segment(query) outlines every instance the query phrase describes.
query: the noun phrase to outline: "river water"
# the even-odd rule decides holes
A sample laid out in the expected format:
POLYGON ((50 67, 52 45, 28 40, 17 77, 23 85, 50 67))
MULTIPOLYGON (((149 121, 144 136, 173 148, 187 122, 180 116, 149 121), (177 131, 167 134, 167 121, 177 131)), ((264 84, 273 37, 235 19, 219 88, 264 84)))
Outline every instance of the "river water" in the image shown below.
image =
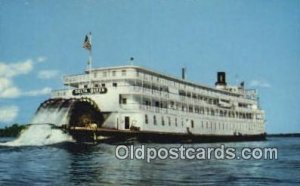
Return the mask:
MULTIPOLYGON (((254 142, 225 143, 225 146, 234 147, 238 149, 245 147, 276 147, 278 151, 278 160, 216 160, 218 159, 205 160, 193 159, 195 160, 179 159, 152 160, 149 164, 146 160, 130 159, 120 160, 115 157, 116 148, 116 144, 81 144, 70 141, 57 144, 55 143, 35 143, 27 145, 23 143, 16 143, 14 138, 0 138, 2 146, 0 146, 0 185, 285 185, 300 185, 300 138, 285 137, 271 137, 266 141, 254 142), (13 142, 4 143, 11 140, 13 142)), ((182 144, 144 144, 146 147, 165 148, 178 147, 182 144)), ((185 147, 218 147, 222 143, 213 143, 211 144, 184 144, 185 147)), ((134 146, 139 146, 143 144, 136 143, 135 142, 134 146)))

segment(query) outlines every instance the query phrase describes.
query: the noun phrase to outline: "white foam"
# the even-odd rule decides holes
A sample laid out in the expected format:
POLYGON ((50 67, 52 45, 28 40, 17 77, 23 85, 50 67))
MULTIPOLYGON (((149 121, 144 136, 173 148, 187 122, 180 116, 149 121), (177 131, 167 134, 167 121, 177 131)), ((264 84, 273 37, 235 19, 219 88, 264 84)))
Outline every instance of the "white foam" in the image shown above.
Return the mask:
POLYGON ((22 131, 19 137, 13 141, 4 143, 0 143, 0 145, 11 146, 39 146, 48 145, 65 142, 70 142, 74 141, 71 136, 65 133, 61 130, 52 126, 61 126, 69 123, 69 112, 71 107, 62 107, 63 101, 62 103, 55 106, 50 106, 45 108, 41 107, 31 120, 32 125, 22 131))
POLYGON ((56 108, 42 108, 36 113, 31 122, 33 124, 48 123, 53 124, 57 126, 60 126, 64 124, 68 124, 69 120, 69 113, 70 107, 65 108, 61 108, 60 107, 56 108))
POLYGON ((71 136, 65 133, 61 130, 56 128, 54 128, 50 125, 46 124, 34 124, 29 126, 29 127, 22 131, 19 137, 13 141, 8 142, 4 143, 0 143, 0 145, 5 146, 41 146, 55 144, 65 142, 72 142, 74 141, 71 136))

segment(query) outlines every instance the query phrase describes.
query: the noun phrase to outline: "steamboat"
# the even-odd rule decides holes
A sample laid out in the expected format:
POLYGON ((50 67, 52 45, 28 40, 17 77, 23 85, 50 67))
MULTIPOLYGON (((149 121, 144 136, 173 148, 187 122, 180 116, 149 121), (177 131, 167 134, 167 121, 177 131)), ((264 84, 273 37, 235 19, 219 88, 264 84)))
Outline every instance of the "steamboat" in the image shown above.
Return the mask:
POLYGON ((66 89, 53 91, 50 98, 41 104, 37 111, 38 115, 50 117, 55 116, 55 125, 62 128, 73 136, 77 141, 121 141, 131 139, 150 142, 202 142, 256 140, 265 140, 264 119, 264 112, 260 107, 256 91, 246 89, 243 82, 238 86, 227 85, 225 72, 218 72, 215 87, 206 86, 186 80, 185 75, 187 71, 183 67, 181 78, 175 77, 146 68, 132 65, 101 68, 92 68, 92 52, 91 33, 85 36, 83 47, 89 51, 88 68, 81 74, 64 76, 64 83, 66 89), (57 121, 57 117, 63 118, 57 121))
POLYGON ((264 112, 260 107, 256 91, 246 89, 243 82, 237 86, 227 85, 225 72, 218 72, 215 86, 211 87, 188 81, 185 77, 185 69, 182 68, 182 78, 175 77, 139 66, 130 65, 101 68, 89 68, 82 74, 64 76, 64 83, 66 89, 53 91, 50 98, 41 104, 38 110, 54 108, 67 108, 67 119, 62 123, 57 124, 73 136, 78 141, 125 140, 134 138, 140 141, 159 142, 203 142, 226 141, 265 140, 264 119, 264 112))

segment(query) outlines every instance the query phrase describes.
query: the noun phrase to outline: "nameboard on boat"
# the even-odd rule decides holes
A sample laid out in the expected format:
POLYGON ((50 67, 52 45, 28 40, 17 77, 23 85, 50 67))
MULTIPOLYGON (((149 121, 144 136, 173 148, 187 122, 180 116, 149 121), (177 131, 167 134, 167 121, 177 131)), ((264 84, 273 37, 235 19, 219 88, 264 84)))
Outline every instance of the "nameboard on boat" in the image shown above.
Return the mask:
POLYGON ((103 94, 107 93, 107 88, 105 87, 101 87, 97 88, 88 88, 78 89, 74 89, 72 92, 73 95, 79 95, 94 94, 103 94))

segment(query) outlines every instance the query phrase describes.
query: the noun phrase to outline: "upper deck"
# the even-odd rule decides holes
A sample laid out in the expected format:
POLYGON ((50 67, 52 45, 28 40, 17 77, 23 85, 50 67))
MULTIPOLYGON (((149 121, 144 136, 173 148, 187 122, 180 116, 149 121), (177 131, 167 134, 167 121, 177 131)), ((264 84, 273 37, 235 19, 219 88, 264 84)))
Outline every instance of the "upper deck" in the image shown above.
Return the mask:
POLYGON ((91 70, 91 74, 88 70, 83 74, 73 75, 69 75, 64 77, 64 85, 73 86, 71 87, 79 88, 80 85, 91 86, 90 81, 93 84, 100 81, 102 82, 109 81, 128 80, 143 81, 140 83, 147 85, 147 82, 158 84, 162 85, 166 87, 174 87, 180 91, 182 91, 185 96, 190 97, 194 96, 192 92, 198 91, 202 91, 209 92, 213 94, 222 95, 239 98, 243 98, 254 101, 258 101, 257 100, 256 90, 247 90, 242 87, 234 86, 225 86, 220 88, 212 87, 189 81, 168 75, 152 70, 137 66, 130 65, 126 66, 109 67, 101 68, 95 68, 91 70))

